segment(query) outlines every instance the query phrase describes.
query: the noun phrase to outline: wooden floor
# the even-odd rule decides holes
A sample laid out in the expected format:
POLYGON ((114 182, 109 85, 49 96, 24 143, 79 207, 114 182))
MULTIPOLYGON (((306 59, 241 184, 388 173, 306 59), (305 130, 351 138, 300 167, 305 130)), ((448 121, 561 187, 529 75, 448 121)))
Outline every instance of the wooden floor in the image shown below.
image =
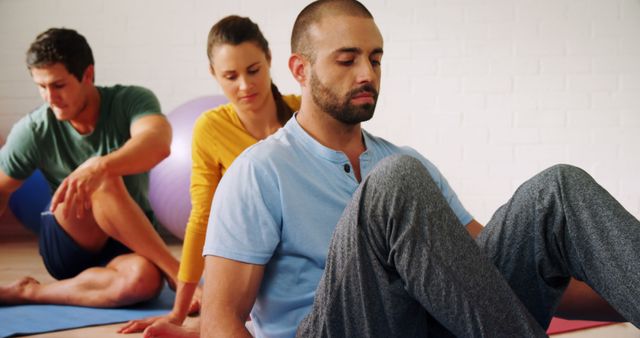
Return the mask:
MULTIPOLYGON (((47 273, 41 261, 38 251, 36 237, 18 225, 16 220, 9 214, 0 218, 0 284, 5 284, 27 275, 31 276, 43 282, 51 281, 52 279, 47 273)), ((98 338, 109 338, 142 337, 141 334, 120 335, 115 332, 122 324, 109 325, 86 328, 29 336, 31 337, 54 338, 83 338, 87 337, 98 338)), ((628 338, 635 337, 640 338, 640 331, 630 324, 626 323, 578 331, 552 336, 559 338, 579 338, 613 337, 628 338)), ((181 248, 179 244, 171 244, 170 247, 175 256, 179 255, 181 248)), ((188 319, 186 325, 195 325, 194 319, 188 319)))

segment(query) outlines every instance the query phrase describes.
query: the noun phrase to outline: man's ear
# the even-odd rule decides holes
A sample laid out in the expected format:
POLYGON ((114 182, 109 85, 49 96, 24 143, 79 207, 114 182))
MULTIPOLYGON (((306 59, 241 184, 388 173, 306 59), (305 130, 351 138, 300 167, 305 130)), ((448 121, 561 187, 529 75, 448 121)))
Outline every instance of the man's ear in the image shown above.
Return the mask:
POLYGON ((94 65, 90 64, 92 65, 87 66, 87 67, 84 72, 82 78, 82 82, 93 84, 95 80, 95 70, 94 65))
POLYGON ((304 86, 306 82, 306 72, 308 64, 306 60, 303 56, 299 54, 293 53, 290 57, 288 62, 289 68, 295 80, 302 86, 304 86))

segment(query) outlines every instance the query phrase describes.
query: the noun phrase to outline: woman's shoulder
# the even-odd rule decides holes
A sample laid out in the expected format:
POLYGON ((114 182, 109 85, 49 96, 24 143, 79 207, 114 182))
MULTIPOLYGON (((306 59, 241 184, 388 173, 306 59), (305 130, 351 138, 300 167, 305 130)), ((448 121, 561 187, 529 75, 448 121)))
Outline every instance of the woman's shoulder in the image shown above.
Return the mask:
POLYGON ((282 95, 283 99, 288 106, 294 111, 298 111, 300 107, 301 103, 301 96, 299 95, 292 94, 288 95, 282 95))

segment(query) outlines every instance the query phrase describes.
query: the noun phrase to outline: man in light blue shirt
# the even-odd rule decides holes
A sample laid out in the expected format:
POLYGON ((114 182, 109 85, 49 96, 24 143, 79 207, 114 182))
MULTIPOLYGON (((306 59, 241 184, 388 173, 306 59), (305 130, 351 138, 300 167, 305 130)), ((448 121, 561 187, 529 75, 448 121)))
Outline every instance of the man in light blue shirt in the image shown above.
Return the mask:
MULTIPOLYGON (((587 215, 582 209, 601 209, 617 228, 626 223, 638 229, 638 221, 621 211, 593 180, 577 168, 558 166, 544 172, 524 184, 509 203, 502 207, 475 243, 469 233, 475 237, 481 226, 469 215, 436 167, 411 149, 397 147, 362 130, 360 123, 372 118, 380 85, 380 63, 383 52, 382 37, 368 10, 357 1, 318 1, 306 7, 299 15, 293 30, 290 70, 303 89, 301 109, 278 133, 246 150, 227 171, 214 197, 205 246, 206 264, 202 336, 249 336, 243 324, 250 311, 257 337, 300 337, 405 336, 445 335, 468 336, 542 336, 571 275, 601 285, 621 286, 605 276, 610 273, 620 275, 620 270, 597 267, 580 253, 595 252, 598 259, 621 261, 621 257, 638 257, 631 249, 640 242, 640 235, 631 233, 609 241, 597 215, 587 215), (624 250, 614 253, 602 248, 618 242, 624 250), (550 239, 567 244, 557 249, 550 239), (597 201, 585 200, 584 196, 598 196, 597 201)), ((640 323, 639 307, 603 287, 598 289, 634 323, 640 323)))

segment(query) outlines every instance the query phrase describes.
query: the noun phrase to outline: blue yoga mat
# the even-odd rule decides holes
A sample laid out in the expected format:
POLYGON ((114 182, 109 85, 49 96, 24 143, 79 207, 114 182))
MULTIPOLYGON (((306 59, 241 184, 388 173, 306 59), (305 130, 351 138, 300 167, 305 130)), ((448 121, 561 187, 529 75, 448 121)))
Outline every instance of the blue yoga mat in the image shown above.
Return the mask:
POLYGON ((111 309, 94 308, 58 305, 32 305, 0 306, 0 337, 8 337, 20 335, 43 333, 91 326, 111 324, 151 316, 156 316, 168 313, 172 309, 175 293, 166 286, 157 298, 137 305, 123 308, 111 309))

